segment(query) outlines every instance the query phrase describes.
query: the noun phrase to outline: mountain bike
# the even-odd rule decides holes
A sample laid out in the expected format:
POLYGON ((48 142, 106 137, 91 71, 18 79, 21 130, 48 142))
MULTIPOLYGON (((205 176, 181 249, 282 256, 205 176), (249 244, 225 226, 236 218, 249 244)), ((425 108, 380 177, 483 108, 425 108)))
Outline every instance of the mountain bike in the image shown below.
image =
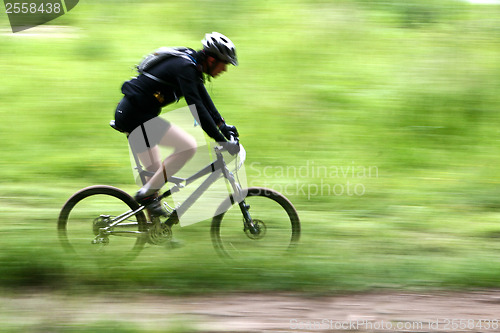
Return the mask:
MULTIPOLYGON (((222 145, 213 147, 216 159, 188 178, 169 177, 167 182, 173 185, 155 199, 161 201, 169 216, 163 221, 161 217, 152 215, 146 207, 137 203, 131 195, 116 187, 103 185, 96 185, 81 189, 70 197, 63 206, 59 216, 57 226, 60 243, 67 251, 85 256, 110 256, 114 258, 124 257, 134 258, 147 244, 158 245, 168 245, 172 238, 172 227, 179 223, 179 218, 217 181, 223 177, 229 185, 230 193, 214 210, 210 231, 213 246, 218 254, 225 258, 249 257, 258 254, 268 256, 288 252, 296 246, 299 240, 301 229, 299 217, 293 205, 285 196, 271 189, 258 187, 242 189, 237 174, 246 159, 246 151, 240 143, 240 151, 235 158, 235 170, 230 170, 226 161, 230 156, 222 145), (206 177, 183 203, 173 209, 164 199, 206 177)), ((143 184, 154 174, 144 169, 136 153, 132 152, 138 173, 143 184)))

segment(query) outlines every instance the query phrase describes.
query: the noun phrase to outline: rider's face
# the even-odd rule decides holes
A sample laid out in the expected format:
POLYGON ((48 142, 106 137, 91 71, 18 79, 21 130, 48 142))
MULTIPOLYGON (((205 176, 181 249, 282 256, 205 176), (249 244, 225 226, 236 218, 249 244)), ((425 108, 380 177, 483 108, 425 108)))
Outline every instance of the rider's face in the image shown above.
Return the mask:
POLYGON ((217 77, 219 75, 223 72, 227 71, 227 63, 222 61, 220 61, 210 56, 207 60, 208 64, 208 74, 213 77, 217 77))
POLYGON ((222 73, 223 72, 227 71, 227 63, 221 61, 217 61, 217 65, 216 65, 214 70, 212 72, 212 76, 215 77, 222 73))

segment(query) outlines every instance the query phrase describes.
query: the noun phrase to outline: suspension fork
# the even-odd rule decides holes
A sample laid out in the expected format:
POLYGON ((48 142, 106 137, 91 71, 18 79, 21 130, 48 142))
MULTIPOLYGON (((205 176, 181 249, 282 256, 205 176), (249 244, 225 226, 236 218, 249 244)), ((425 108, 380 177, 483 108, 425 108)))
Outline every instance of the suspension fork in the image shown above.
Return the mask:
POLYGON ((219 152, 217 155, 217 162, 222 164, 222 171, 223 175, 229 182, 232 188, 234 195, 231 195, 232 204, 236 200, 238 203, 244 219, 244 230, 246 233, 247 229, 252 235, 258 235, 260 232, 259 228, 256 226, 249 212, 250 206, 246 203, 243 195, 243 191, 240 185, 236 180, 232 172, 231 173, 225 164, 221 154, 219 152))
POLYGON ((249 212, 250 206, 244 201, 246 200, 242 200, 239 204, 240 209, 244 218, 244 231, 248 231, 253 235, 257 235, 261 232, 258 228, 254 223, 249 212))
POLYGON ((253 220, 249 211, 250 209, 250 205, 246 203, 244 195, 240 185, 236 181, 234 175, 230 171, 225 168, 224 175, 228 180, 231 184, 234 195, 233 194, 232 199, 238 202, 242 215, 243 215, 244 229, 245 233, 247 230, 253 235, 258 235, 260 231, 253 221, 253 220))

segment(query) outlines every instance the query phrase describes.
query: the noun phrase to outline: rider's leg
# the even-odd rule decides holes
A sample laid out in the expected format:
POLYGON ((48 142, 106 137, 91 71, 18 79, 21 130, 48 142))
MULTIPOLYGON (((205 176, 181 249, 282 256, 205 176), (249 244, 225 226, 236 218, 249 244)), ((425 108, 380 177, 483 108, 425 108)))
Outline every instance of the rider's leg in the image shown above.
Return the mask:
POLYGON ((161 154, 160 150, 158 146, 155 146, 141 153, 137 154, 143 166, 145 167, 147 171, 154 173, 161 167, 161 154))
POLYGON ((163 161, 163 163, 160 162, 160 151, 158 147, 155 147, 138 155, 142 162, 147 166, 150 171, 156 171, 152 178, 141 188, 140 193, 144 195, 149 195, 159 190, 167 181, 167 177, 173 176, 177 172, 193 157, 196 151, 196 140, 190 135, 180 128, 172 124, 160 141, 160 145, 174 148, 174 152, 163 161))

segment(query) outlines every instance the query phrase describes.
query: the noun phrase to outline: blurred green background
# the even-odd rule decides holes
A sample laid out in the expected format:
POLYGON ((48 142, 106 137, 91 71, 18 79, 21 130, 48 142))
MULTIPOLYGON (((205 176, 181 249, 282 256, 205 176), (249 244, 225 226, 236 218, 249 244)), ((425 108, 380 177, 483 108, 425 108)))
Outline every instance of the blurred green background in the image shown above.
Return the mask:
MULTIPOLYGON (((500 287, 500 140, 498 107, 500 103, 500 5, 474 5, 464 1, 396 0, 377 1, 359 0, 145 1, 83 0, 69 13, 41 27, 12 35, 6 15, 0 16, 0 116, 0 236, 0 288, 38 286, 79 291, 113 290, 148 291, 175 294, 214 292, 284 290, 318 293, 389 288, 403 289, 500 287), (131 174, 126 139, 107 125, 120 98, 120 83, 134 75, 133 66, 147 53, 160 46, 186 46, 198 48, 205 32, 218 31, 230 37, 237 47, 240 64, 206 86, 227 123, 237 125, 248 154, 247 170, 250 185, 264 185, 284 192, 295 205, 302 220, 303 236, 297 254, 280 261, 271 256, 233 265, 221 262, 210 245, 209 220, 184 229, 174 228, 174 234, 187 243, 183 249, 168 251, 161 248, 147 248, 134 263, 102 267, 64 255, 56 239, 56 219, 65 200, 78 189, 93 184, 115 185, 133 193, 136 189, 131 174)), ((184 101, 168 109, 183 107, 184 101)))

